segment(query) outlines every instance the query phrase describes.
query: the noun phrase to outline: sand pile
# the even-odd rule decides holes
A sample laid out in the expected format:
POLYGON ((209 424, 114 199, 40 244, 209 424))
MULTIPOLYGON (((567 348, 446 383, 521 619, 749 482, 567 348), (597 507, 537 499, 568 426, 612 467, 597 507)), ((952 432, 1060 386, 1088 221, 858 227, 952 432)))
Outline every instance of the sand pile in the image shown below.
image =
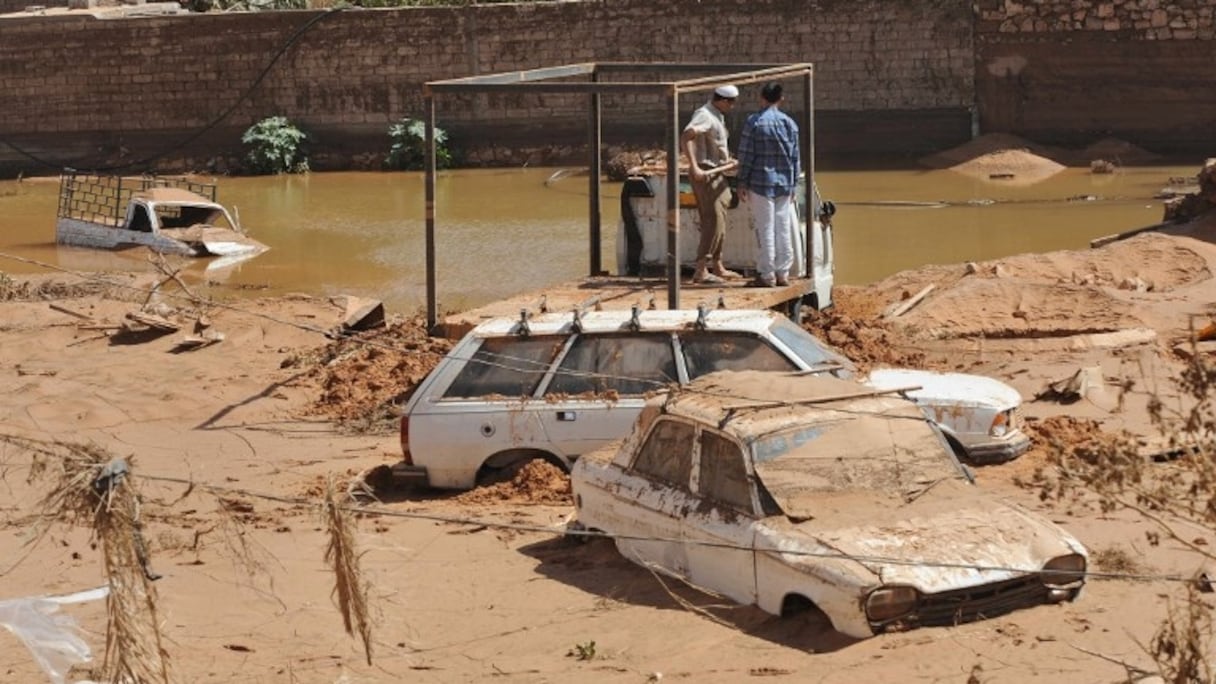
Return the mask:
POLYGON ((999 181, 1008 184, 1028 185, 1040 182, 1064 170, 1065 166, 1042 156, 1036 155, 1024 149, 1007 149, 992 152, 952 166, 950 170, 979 179, 999 181))

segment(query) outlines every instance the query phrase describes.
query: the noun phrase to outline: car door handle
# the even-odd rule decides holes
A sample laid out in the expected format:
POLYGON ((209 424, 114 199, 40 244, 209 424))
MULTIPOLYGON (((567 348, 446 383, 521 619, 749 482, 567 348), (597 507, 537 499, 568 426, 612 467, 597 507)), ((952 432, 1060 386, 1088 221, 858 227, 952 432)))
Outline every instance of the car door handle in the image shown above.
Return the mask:
POLYGON ((577 411, 557 411, 556 414, 557 420, 563 422, 572 422, 577 420, 577 411))

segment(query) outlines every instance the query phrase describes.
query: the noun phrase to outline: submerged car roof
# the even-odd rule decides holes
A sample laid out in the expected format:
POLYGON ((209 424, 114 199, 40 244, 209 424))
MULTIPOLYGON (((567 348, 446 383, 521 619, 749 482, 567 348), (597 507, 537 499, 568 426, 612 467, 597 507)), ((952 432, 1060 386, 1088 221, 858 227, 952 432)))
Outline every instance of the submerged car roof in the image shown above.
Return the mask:
MULTIPOLYGON (((734 310, 714 309, 705 311, 705 327, 711 330, 724 330, 760 333, 768 329, 774 319, 781 316, 777 313, 763 309, 747 310, 742 309, 734 310)), ((638 310, 637 315, 637 330, 658 332, 694 328, 701 313, 695 309, 678 310, 638 310)), ((585 332, 605 333, 633 331, 633 312, 629 310, 588 311, 579 315, 579 326, 585 332)), ((574 312, 554 312, 530 316, 527 322, 529 334, 536 335, 568 334, 574 330, 574 312)), ((476 326, 470 334, 481 337, 496 337, 520 333, 520 317, 500 317, 485 321, 476 326)))
POLYGON ((755 371, 721 371, 706 375, 669 395, 656 397, 652 401, 663 406, 664 413, 684 416, 715 425, 745 441, 777 431, 801 425, 805 426, 846 420, 851 416, 876 414, 925 421, 924 414, 915 403, 896 394, 896 390, 881 390, 853 381, 817 374, 755 371))
POLYGON ((132 197, 154 203, 165 204, 178 204, 197 205, 218 208, 222 206, 207 198, 194 192, 180 188, 166 187, 157 187, 139 191, 132 197))

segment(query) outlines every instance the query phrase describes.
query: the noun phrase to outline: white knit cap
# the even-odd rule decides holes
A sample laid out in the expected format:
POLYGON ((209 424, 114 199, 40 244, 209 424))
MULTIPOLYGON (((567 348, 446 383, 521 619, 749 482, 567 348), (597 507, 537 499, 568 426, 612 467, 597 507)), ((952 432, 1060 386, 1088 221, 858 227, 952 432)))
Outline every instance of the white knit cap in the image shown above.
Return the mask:
POLYGON ((737 98, 739 94, 739 91, 737 87, 733 85, 724 85, 717 87, 713 92, 720 97, 725 98, 737 98))

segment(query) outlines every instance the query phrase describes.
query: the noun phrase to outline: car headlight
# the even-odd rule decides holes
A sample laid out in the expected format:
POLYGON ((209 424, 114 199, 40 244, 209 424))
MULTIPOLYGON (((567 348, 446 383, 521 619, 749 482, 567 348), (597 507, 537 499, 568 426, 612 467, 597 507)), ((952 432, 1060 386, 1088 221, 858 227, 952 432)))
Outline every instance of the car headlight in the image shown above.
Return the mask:
POLYGON ((868 619, 873 622, 885 622, 908 614, 914 611, 919 600, 919 593, 915 588, 907 586, 888 586, 876 589, 870 593, 866 600, 865 609, 868 619))
POLYGON ((1042 582, 1048 587, 1061 587, 1076 584, 1082 581, 1085 575, 1087 564, 1086 558, 1080 554, 1069 554, 1051 559, 1044 566, 1041 573, 1042 582))
POLYGON ((989 431, 990 435, 997 438, 1004 437, 1012 427, 1012 410, 999 412, 994 419, 989 431))

